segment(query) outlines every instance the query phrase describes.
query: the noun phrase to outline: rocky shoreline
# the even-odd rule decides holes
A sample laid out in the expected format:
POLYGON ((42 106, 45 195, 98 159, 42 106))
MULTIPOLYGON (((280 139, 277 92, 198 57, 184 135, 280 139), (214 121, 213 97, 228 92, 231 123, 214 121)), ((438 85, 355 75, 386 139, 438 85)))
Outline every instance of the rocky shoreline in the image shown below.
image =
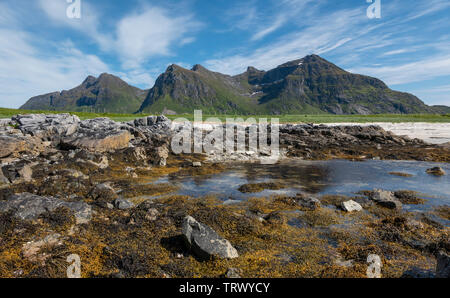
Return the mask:
MULTIPOLYGON (((426 215, 403 211, 402 204, 421 203, 420 199, 411 194, 369 189, 362 197, 327 196, 317 197, 301 192, 296 197, 278 196, 251 199, 237 204, 225 205, 212 196, 193 198, 174 194, 176 186, 166 183, 153 183, 157 178, 167 175, 192 176, 213 175, 224 170, 229 162, 253 162, 261 158, 260 153, 248 152, 213 154, 173 154, 170 149, 171 139, 177 129, 165 116, 153 116, 122 123, 102 118, 81 121, 78 117, 66 114, 54 115, 18 115, 0 122, 0 277, 66 277, 67 255, 76 254, 82 258, 82 277, 225 277, 231 272, 243 277, 366 277, 367 255, 373 253, 382 257, 384 277, 449 277, 449 229, 426 215), (145 200, 141 197, 162 195, 157 199, 145 200)), ((291 125, 280 125, 280 146, 282 157, 310 160, 346 159, 359 161, 369 159, 450 162, 449 146, 428 144, 421 140, 395 135, 377 126, 332 126, 305 124, 291 125)), ((449 220, 449 206, 442 206, 435 214, 449 220)), ((242 189, 277 187, 269 183, 242 189)))

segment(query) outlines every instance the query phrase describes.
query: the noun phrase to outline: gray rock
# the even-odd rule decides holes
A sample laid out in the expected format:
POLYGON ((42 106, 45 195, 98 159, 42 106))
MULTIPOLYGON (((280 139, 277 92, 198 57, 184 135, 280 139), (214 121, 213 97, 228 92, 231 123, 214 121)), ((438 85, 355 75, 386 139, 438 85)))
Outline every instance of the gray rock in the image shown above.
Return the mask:
POLYGON ((192 166, 195 167, 202 167, 202 163, 200 162, 193 162, 192 166))
POLYGON ((436 277, 441 278, 450 278, 450 255, 442 251, 440 251, 437 256, 437 260, 436 277))
POLYGON ((206 225, 200 223, 190 216, 187 216, 184 220, 182 227, 182 233, 186 242, 195 255, 203 259, 208 259, 214 256, 231 259, 236 258, 239 256, 237 251, 228 240, 222 238, 212 229, 206 225))
POLYGON ((11 119, 17 123, 19 129, 25 134, 35 136, 43 140, 49 140, 57 143, 62 137, 72 135, 77 131, 80 120, 77 116, 66 114, 52 114, 48 115, 42 114, 29 114, 27 115, 17 115, 11 119))
POLYGON ((358 211, 362 211, 363 209, 361 205, 356 202, 352 200, 349 201, 343 202, 342 201, 341 207, 344 211, 349 212, 358 211))
POLYGON ((114 201, 114 205, 117 209, 124 210, 130 209, 134 207, 134 204, 131 202, 127 200, 122 198, 119 198, 114 201))
POLYGON ((386 208, 400 210, 402 209, 402 204, 399 200, 394 197, 393 193, 389 191, 379 190, 374 190, 370 196, 370 198, 374 201, 379 205, 386 208))
POLYGON ((90 206, 83 202, 67 202, 51 197, 43 197, 27 193, 21 193, 23 194, 14 195, 5 201, 0 201, 0 211, 4 212, 13 211, 14 216, 22 220, 33 220, 38 218, 42 214, 48 211, 52 211, 59 207, 66 207, 72 211, 73 211, 77 224, 81 224, 89 222, 91 220, 92 210, 90 206))

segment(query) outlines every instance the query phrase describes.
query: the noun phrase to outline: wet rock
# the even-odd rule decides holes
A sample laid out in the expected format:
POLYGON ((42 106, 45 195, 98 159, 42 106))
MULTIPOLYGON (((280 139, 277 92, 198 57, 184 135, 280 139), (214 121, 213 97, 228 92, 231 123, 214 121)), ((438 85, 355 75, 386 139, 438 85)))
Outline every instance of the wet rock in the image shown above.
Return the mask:
POLYGON ((428 278, 426 279, 434 278, 436 277, 434 273, 430 270, 425 270, 421 268, 414 266, 413 267, 404 272, 400 278, 416 278, 414 279, 421 278, 428 278))
POLYGON ((186 216, 183 222, 182 233, 184 238, 189 247, 199 258, 208 259, 214 256, 231 259, 238 257, 238 253, 228 240, 222 238, 211 228, 203 224, 198 222, 192 216, 186 216))
POLYGON ((399 199, 402 204, 409 204, 414 205, 423 204, 427 201, 426 200, 418 197, 418 193, 414 191, 402 190, 398 191, 396 191, 394 192, 394 196, 398 199, 399 199))
POLYGON ((90 206, 83 202, 66 202, 53 197, 44 197, 26 193, 10 196, 6 201, 0 201, 0 211, 5 212, 12 211, 14 216, 15 217, 22 220, 35 220, 41 215, 48 211, 53 211, 59 207, 66 207, 71 210, 74 214, 77 224, 81 224, 89 222, 91 220, 92 210, 90 206))
POLYGON ((344 202, 342 202, 341 207, 344 211, 348 212, 361 211, 363 210, 362 206, 356 202, 352 200, 344 202))
POLYGON ((370 198, 374 201, 379 205, 386 208, 400 210, 402 209, 402 204, 399 200, 394 197, 393 193, 389 191, 379 190, 375 190, 370 194, 370 198))
POLYGON ((450 255, 444 252, 445 251, 440 251, 437 256, 437 260, 436 275, 439 278, 450 278, 450 255))
POLYGON ((315 210, 321 207, 321 203, 318 199, 311 196, 299 195, 296 198, 297 204, 304 208, 312 210, 315 210))
POLYGON ((127 200, 122 198, 119 198, 114 201, 114 206, 118 209, 122 210, 126 210, 130 209, 134 207, 134 204, 131 202, 127 200))
POLYGON ((241 278, 240 274, 242 274, 242 271, 240 269, 236 268, 229 268, 226 273, 225 276, 227 278, 241 278))
POLYGON ((437 176, 442 176, 446 175, 446 172, 440 167, 436 167, 428 169, 425 171, 429 174, 431 174, 437 176))

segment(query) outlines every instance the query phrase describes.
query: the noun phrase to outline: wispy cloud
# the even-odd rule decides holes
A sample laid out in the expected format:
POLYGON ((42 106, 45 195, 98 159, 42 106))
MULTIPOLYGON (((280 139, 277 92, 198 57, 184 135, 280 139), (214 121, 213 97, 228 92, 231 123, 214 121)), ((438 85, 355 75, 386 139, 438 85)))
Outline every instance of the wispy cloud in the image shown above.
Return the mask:
POLYGON ((167 11, 160 8, 150 7, 141 12, 130 15, 121 20, 117 26, 117 39, 115 42, 115 49, 120 55, 124 67, 129 68, 137 67, 151 57, 171 54, 170 50, 171 46, 182 45, 193 41, 192 37, 185 36, 200 26, 194 19, 192 15, 174 16, 167 11))
POLYGON ((350 69, 350 71, 374 76, 382 79, 391 84, 401 84, 429 80, 441 76, 450 75, 450 55, 438 56, 432 57, 409 63, 393 66, 371 67, 362 67, 350 69))
POLYGON ((287 61, 300 58, 308 54, 317 53, 323 54, 343 45, 351 40, 350 38, 342 38, 342 36, 354 29, 355 24, 361 20, 361 9, 355 9, 353 10, 343 10, 329 15, 316 18, 310 26, 298 32, 288 34, 279 38, 276 42, 271 43, 245 55, 239 54, 221 58, 208 60, 204 63, 214 70, 230 74, 236 74, 244 71, 247 66, 251 65, 258 68, 265 69, 269 69, 287 61))
POLYGON ((195 20, 193 15, 185 11, 181 14, 158 7, 145 4, 136 9, 131 13, 118 20, 113 26, 112 30, 100 30, 101 24, 100 20, 105 17, 100 14, 100 10, 86 1, 83 2, 81 19, 71 19, 67 18, 66 13, 67 4, 63 1, 55 0, 39 0, 39 5, 56 26, 67 26, 89 37, 97 43, 103 51, 116 53, 123 63, 123 67, 131 69, 137 67, 152 57, 170 55, 172 47, 181 46, 194 41, 194 37, 188 36, 202 25, 195 20))
POLYGON ((13 107, 17 107, 24 103, 30 97, 36 95, 56 91, 55 86, 66 89, 71 88, 79 84, 84 77, 91 74, 97 75, 103 72, 110 71, 108 67, 101 59, 94 55, 86 54, 79 50, 69 41, 48 46, 54 46, 55 48, 51 55, 34 46, 37 37, 16 29, 2 29, 0 32, 0 40, 4 41, 0 49, 0 97, 8 97, 8 102, 2 102, 2 106, 13 107))
POLYGON ((267 35, 275 31, 281 27, 285 22, 284 18, 280 17, 276 19, 274 23, 270 24, 268 27, 264 28, 252 36, 251 40, 256 41, 254 40, 259 40, 263 38, 267 35))

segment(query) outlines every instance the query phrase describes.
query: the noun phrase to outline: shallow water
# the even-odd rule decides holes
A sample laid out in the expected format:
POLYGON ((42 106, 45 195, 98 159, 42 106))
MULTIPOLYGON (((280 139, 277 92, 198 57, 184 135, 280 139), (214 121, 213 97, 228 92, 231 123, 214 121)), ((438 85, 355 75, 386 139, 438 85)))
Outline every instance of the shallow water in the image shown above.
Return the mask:
POLYGON ((175 184, 180 188, 178 194, 197 197, 208 195, 214 195, 223 200, 244 200, 250 197, 265 196, 276 194, 294 195, 300 191, 304 191, 320 195, 331 194, 354 196, 361 190, 371 190, 376 188, 394 191, 399 190, 411 190, 419 192, 423 198, 430 199, 425 206, 408 206, 408 208, 424 208, 439 205, 450 205, 450 175, 439 177, 427 174, 426 170, 431 167, 440 166, 449 174, 450 166, 444 163, 435 163, 411 161, 377 161, 373 160, 361 162, 355 162, 344 160, 317 161, 286 160, 276 165, 246 164, 233 164, 225 171, 219 174, 193 177, 168 177, 162 178, 157 182, 167 182, 175 184), (244 194, 237 190, 242 184, 264 182, 275 181, 283 182, 288 188, 276 191, 266 190, 260 193, 244 194), (401 177, 392 175, 388 172, 401 172, 411 174, 414 177, 401 177))

